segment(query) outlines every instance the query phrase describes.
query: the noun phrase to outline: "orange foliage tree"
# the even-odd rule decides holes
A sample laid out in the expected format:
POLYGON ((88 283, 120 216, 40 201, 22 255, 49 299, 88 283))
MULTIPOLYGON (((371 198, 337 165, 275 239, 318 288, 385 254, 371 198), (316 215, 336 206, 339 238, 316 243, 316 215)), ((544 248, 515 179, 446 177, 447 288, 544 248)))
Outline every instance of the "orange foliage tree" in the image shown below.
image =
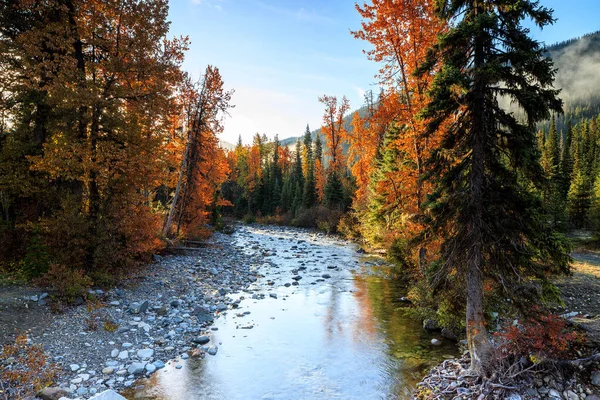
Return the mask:
POLYGON ((349 100, 344 96, 339 103, 336 96, 325 95, 319 98, 319 102, 323 103, 325 107, 323 122, 322 131, 326 139, 327 154, 330 158, 328 169, 330 171, 335 171, 339 172, 343 165, 342 145, 346 132, 344 121, 344 117, 350 108, 349 100))
POLYGON ((413 235, 420 230, 419 225, 414 223, 414 219, 405 217, 417 214, 428 188, 422 178, 424 161, 436 137, 425 139, 423 135, 425 121, 419 118, 419 113, 427 103, 427 89, 431 82, 431 75, 415 75, 428 50, 444 27, 434 13, 434 2, 429 0, 373 0, 372 4, 355 5, 363 20, 361 30, 352 32, 355 38, 369 42, 374 48, 365 52, 368 58, 382 64, 377 77, 384 88, 374 108, 364 119, 356 115, 353 124, 357 131, 348 136, 351 152, 356 157, 353 171, 359 186, 358 199, 363 201, 370 191, 365 187, 369 181, 371 196, 378 196, 379 212, 383 210, 403 216, 387 220, 401 223, 403 227, 387 225, 386 229, 392 237, 413 235), (382 158, 373 157, 374 152, 380 151, 384 142, 383 131, 390 135, 386 143, 387 151, 395 155, 395 168, 381 168, 382 158), (376 179, 368 179, 375 169, 380 169, 376 179), (374 164, 371 160, 377 160, 379 165, 374 164))
POLYGON ((178 179, 170 209, 164 228, 164 233, 169 233, 175 215, 177 212, 177 234, 184 225, 188 234, 207 223, 210 209, 228 204, 219 199, 219 187, 226 180, 229 173, 229 167, 224 150, 219 147, 218 134, 222 132, 222 117, 231 106, 230 102, 233 91, 226 91, 218 68, 209 65, 198 85, 192 85, 188 80, 183 91, 183 95, 185 99, 182 118, 185 144, 185 149, 183 153, 179 170, 178 179))

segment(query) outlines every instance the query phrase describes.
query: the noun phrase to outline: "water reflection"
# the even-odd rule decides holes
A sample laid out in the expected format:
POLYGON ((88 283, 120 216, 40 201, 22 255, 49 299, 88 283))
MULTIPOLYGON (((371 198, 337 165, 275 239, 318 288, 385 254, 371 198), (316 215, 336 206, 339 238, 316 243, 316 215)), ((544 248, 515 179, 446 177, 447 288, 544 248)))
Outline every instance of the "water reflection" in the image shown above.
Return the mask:
POLYGON ((275 291, 279 299, 243 300, 238 311, 229 313, 216 321, 217 331, 213 333, 213 342, 222 342, 217 355, 203 360, 189 359, 179 371, 171 364, 144 383, 145 389, 129 394, 129 398, 177 399, 366 399, 409 398, 415 384, 429 367, 455 351, 450 342, 436 348, 430 344, 431 336, 424 332, 398 300, 404 293, 397 281, 389 278, 390 272, 387 267, 374 265, 378 260, 358 258, 353 248, 330 238, 315 238, 310 233, 266 228, 246 228, 235 235, 238 243, 249 248, 257 243, 260 247, 277 251, 267 259, 277 266, 266 266, 262 272, 267 277, 257 283, 256 291, 275 291), (284 287, 292 275, 291 269, 306 266, 300 286, 284 287), (255 327, 250 330, 235 329, 237 325, 252 322, 255 327), (252 314, 241 318, 234 314, 248 310, 252 314), (272 288, 265 284, 267 278, 276 281, 272 288), (331 279, 320 280, 323 273, 331 274, 331 279), (331 265, 338 269, 326 269, 331 265))

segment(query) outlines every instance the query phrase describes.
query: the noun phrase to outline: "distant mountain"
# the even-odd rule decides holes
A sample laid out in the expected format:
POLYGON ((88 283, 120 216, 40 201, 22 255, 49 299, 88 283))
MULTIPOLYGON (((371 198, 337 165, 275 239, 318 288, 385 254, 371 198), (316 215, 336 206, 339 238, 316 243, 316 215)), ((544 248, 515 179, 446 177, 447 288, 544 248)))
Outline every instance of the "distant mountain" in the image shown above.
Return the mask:
POLYGON ((234 150, 236 146, 236 145, 230 143, 222 140, 219 141, 219 146, 224 149, 227 150, 234 150))
MULTIPOLYGON (((362 118, 367 114, 367 107, 363 106, 357 110, 349 112, 344 118, 345 128, 350 131, 353 129, 351 124, 353 115, 355 111, 358 111, 362 118)), ((280 140, 280 145, 288 147, 293 150, 295 147, 298 139, 302 140, 302 136, 295 136, 280 140)), ((324 133, 323 135, 321 128, 311 131, 311 136, 314 143, 318 134, 322 142, 325 143, 324 133)), ((347 145, 343 145, 343 150, 345 153, 347 145)))

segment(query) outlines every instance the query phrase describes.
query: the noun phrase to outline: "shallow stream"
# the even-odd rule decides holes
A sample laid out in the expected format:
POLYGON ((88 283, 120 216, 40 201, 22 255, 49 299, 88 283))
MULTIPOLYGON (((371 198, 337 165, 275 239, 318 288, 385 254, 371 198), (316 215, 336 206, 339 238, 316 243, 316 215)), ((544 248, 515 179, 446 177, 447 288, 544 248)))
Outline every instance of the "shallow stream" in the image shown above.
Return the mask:
POLYGON ((401 299, 406 293, 393 277, 390 269, 381 258, 364 256, 358 253, 355 245, 323 234, 287 228, 254 226, 242 226, 232 237, 240 251, 264 253, 264 264, 255 266, 262 276, 247 292, 237 294, 244 297, 237 309, 230 310, 215 321, 212 342, 219 343, 218 354, 171 363, 151 377, 134 396, 140 399, 223 399, 227 400, 280 399, 406 399, 428 369, 445 358, 456 355, 455 345, 423 330, 419 321, 412 317, 401 299), (432 337, 442 340, 442 346, 431 345, 432 337), (180 370, 174 365, 184 365, 180 370))

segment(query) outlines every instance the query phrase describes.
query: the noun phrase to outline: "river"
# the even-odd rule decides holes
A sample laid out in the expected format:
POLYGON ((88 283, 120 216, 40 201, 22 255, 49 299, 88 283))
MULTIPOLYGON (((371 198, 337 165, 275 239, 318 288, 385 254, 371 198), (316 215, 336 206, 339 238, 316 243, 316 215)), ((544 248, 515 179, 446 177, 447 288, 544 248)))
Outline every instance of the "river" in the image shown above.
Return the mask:
POLYGON ((423 330, 419 321, 410 315, 407 305, 399 299, 407 293, 393 278, 392 269, 380 258, 358 254, 356 245, 341 239, 309 231, 286 228, 258 226, 241 226, 231 238, 241 251, 264 253, 264 264, 255 266, 262 276, 248 291, 236 295, 244 297, 238 309, 230 310, 215 321, 212 335, 219 348, 215 356, 206 355, 205 359, 193 358, 177 362, 184 367, 176 370, 173 363, 153 375, 132 397, 138 399, 223 399, 227 400, 280 399, 406 399, 429 368, 444 359, 455 355, 457 346, 423 330), (441 347, 430 344, 433 337, 443 340, 441 347))

